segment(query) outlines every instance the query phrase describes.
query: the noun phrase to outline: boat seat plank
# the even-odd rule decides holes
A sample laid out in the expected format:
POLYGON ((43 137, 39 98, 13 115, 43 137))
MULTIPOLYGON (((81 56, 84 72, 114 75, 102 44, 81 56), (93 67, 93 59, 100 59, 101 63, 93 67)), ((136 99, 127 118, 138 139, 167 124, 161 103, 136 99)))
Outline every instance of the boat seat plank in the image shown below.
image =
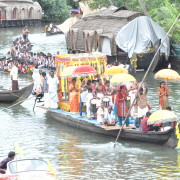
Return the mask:
MULTIPOLYGON (((106 130, 120 130, 121 128, 119 125, 111 126, 97 125, 95 125, 106 130)), ((129 127, 124 126, 123 129, 134 129, 135 128, 133 124, 130 124, 129 127)))

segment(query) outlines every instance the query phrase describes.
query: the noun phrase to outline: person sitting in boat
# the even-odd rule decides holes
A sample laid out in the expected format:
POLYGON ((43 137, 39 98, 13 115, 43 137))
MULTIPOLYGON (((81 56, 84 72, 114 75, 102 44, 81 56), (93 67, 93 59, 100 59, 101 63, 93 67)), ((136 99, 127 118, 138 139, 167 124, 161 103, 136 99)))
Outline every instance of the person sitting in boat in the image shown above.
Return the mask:
POLYGON ((141 87, 137 96, 137 100, 138 112, 138 117, 139 125, 141 125, 141 121, 146 115, 146 114, 149 110, 147 100, 147 95, 148 89, 146 85, 146 83, 144 86, 145 90, 141 87))
POLYGON ((104 124, 107 126, 114 126, 115 124, 115 118, 114 114, 112 110, 112 107, 107 107, 109 108, 105 108, 105 112, 104 116, 105 116, 104 120, 105 120, 104 124))
POLYGON ((141 124, 141 128, 142 132, 145 132, 143 133, 150 131, 159 131, 160 130, 160 126, 156 125, 148 125, 147 122, 151 114, 151 112, 147 112, 145 117, 142 119, 141 124))
POLYGON ((102 124, 106 125, 107 123, 105 121, 105 115, 104 117, 105 113, 105 108, 103 103, 100 104, 102 105, 98 108, 97 113, 97 121, 100 125, 104 125, 102 124))
POLYGON ((165 87, 165 83, 163 80, 160 84, 160 87, 158 89, 159 103, 160 109, 164 109, 165 110, 168 105, 169 107, 168 97, 170 93, 169 90, 165 87))
POLYGON ((5 174, 7 169, 7 164, 8 162, 13 160, 15 157, 15 152, 14 151, 10 151, 8 154, 8 157, 6 158, 2 161, 1 160, 0 167, 0 172, 1 174, 5 174))
POLYGON ((86 111, 88 119, 93 119, 93 113, 91 109, 91 100, 93 99, 93 95, 92 90, 91 88, 88 88, 88 92, 86 96, 86 111))

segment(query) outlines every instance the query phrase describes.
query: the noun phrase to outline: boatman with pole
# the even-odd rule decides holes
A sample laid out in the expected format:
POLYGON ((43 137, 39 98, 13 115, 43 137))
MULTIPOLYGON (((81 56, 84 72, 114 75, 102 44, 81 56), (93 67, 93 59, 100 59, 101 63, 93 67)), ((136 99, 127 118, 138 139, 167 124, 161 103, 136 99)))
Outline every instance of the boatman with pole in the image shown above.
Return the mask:
POLYGON ((10 72, 11 79, 12 81, 12 90, 19 90, 18 81, 18 62, 15 62, 13 67, 12 68, 10 72))

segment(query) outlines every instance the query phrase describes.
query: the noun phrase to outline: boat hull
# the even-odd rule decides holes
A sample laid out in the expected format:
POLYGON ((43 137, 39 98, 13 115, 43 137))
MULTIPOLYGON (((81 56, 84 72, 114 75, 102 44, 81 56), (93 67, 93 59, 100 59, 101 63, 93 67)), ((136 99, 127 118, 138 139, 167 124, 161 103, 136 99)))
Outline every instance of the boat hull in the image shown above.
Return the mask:
POLYGON ((25 99, 27 99, 32 92, 34 84, 34 83, 31 84, 19 90, 4 90, 0 91, 0 103, 17 103, 24 100, 25 99))
MULTIPOLYGON (((119 129, 112 129, 107 130, 106 128, 101 128, 103 127, 86 121, 74 118, 69 115, 66 115, 62 113, 55 112, 50 110, 50 115, 55 119, 65 124, 76 128, 81 129, 99 134, 113 137, 117 137, 117 135, 119 131, 119 129)), ((162 145, 166 143, 174 132, 174 128, 172 128, 167 131, 161 132, 155 132, 153 131, 145 133, 142 133, 144 132, 133 129, 123 129, 121 134, 121 138, 129 140, 138 141, 149 143, 159 144, 162 145)), ((177 144, 177 138, 171 146, 173 149, 177 144)), ((168 146, 169 146, 169 144, 165 144, 168 146)))

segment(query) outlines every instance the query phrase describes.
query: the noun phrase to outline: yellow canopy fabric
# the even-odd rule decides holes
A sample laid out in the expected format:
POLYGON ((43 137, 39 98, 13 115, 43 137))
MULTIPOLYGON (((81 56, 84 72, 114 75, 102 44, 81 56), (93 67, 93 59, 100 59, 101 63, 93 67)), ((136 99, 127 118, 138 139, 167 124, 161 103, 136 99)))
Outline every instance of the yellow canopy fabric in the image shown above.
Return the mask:
POLYGON ((110 81, 111 84, 114 85, 120 85, 124 83, 126 83, 133 82, 131 83, 136 82, 136 80, 132 75, 124 73, 120 74, 117 74, 112 77, 110 81))
POLYGON ((167 122, 171 122, 176 121, 177 116, 176 116, 174 112, 167 110, 159 110, 157 111, 153 113, 152 113, 147 122, 149 124, 163 123, 167 122))
POLYGON ((56 25, 63 33, 67 33, 72 26, 79 20, 77 17, 73 17, 69 18, 61 24, 60 25, 56 25))
POLYGON ((105 73, 103 74, 106 75, 112 75, 124 73, 128 73, 128 72, 125 68, 117 66, 113 66, 111 67, 106 69, 105 73))
POLYGON ((180 81, 180 75, 175 71, 171 69, 163 69, 159 71, 155 74, 154 78, 155 76, 155 79, 162 79, 167 80, 170 81, 168 80, 173 81, 180 81))
POLYGON ((67 67, 61 72, 60 77, 65 78, 71 76, 76 68, 78 67, 76 66, 69 66, 71 67, 67 67))

